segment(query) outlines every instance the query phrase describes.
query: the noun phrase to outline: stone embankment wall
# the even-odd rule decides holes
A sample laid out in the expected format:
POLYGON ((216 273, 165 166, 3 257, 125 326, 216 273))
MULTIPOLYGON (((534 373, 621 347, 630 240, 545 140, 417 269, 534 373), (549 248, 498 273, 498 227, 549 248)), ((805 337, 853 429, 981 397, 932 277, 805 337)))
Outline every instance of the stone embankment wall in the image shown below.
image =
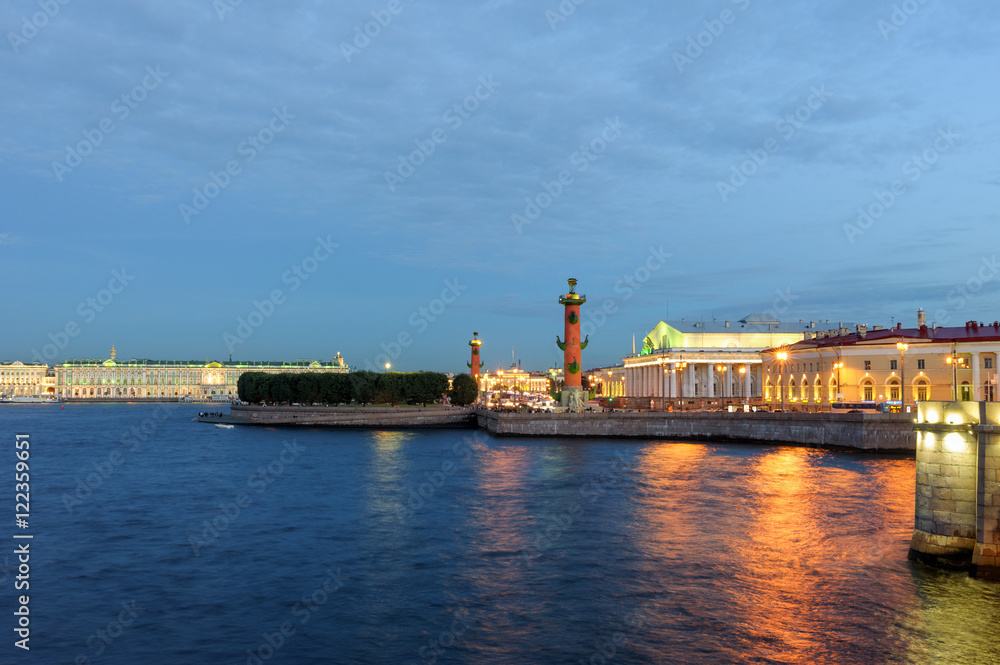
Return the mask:
POLYGON ((1000 403, 974 402, 924 402, 919 405, 917 424, 915 523, 909 554, 910 558, 943 567, 968 568, 973 576, 1000 579, 1000 477, 1000 403))
POLYGON ((626 412, 539 414, 503 413, 481 410, 476 412, 479 426, 497 436, 526 436, 671 438, 695 440, 719 440, 754 441, 800 445, 852 448, 873 451, 914 451, 916 442, 912 418, 909 414, 822 414, 753 412, 749 413, 707 412, 626 412))
POLYGON ((232 405, 231 416, 234 420, 244 420, 251 424, 263 425, 386 428, 411 428, 476 427, 473 410, 464 408, 435 406, 423 407, 267 407, 240 405, 232 405))

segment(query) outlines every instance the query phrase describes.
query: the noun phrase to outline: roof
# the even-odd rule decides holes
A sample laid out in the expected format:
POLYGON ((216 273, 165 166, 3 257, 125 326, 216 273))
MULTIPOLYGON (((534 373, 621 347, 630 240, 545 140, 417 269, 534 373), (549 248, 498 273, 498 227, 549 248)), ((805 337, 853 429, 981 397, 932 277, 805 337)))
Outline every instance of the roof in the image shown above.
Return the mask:
POLYGON ((849 334, 828 336, 821 338, 800 341, 791 346, 801 348, 825 348, 843 346, 859 346, 881 344, 894 344, 900 341, 916 344, 925 343, 955 343, 1000 342, 1000 322, 985 324, 969 321, 962 327, 944 327, 894 328, 866 331, 863 337, 857 328, 849 334))
MULTIPOLYGON (((760 314, 751 314, 743 319, 734 321, 726 321, 717 319, 709 320, 666 320, 662 322, 683 333, 789 333, 800 334, 808 330, 814 330, 810 326, 811 322, 806 321, 794 322, 780 322, 771 317, 760 314)), ((817 326, 827 326, 817 321, 817 326)))

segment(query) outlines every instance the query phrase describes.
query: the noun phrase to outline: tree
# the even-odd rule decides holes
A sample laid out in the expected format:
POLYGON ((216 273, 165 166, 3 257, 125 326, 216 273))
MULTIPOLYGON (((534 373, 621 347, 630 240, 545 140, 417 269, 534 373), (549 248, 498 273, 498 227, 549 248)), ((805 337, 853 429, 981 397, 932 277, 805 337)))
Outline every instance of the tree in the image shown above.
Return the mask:
POLYGON ((478 396, 478 387, 474 378, 468 374, 459 374, 453 379, 450 394, 452 403, 459 406, 465 406, 475 401, 478 396))
POLYGON ((351 399, 360 404, 372 402, 379 375, 366 369, 348 374, 350 381, 351 395, 351 399))

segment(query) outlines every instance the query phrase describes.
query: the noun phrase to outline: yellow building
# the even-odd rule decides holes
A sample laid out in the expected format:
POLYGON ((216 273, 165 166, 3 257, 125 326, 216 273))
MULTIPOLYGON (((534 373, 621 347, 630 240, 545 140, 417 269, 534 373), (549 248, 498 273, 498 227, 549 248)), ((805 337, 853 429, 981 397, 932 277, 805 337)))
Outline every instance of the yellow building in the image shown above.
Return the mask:
POLYGON ((612 366, 610 367, 604 367, 594 368, 586 372, 592 390, 596 397, 611 397, 609 398, 621 397, 625 395, 625 378, 626 374, 624 366, 612 366))
MULTIPOLYGON (((505 370, 501 369, 493 373, 487 372, 483 373, 480 378, 481 390, 493 391, 500 390, 507 392, 527 392, 541 394, 547 394, 549 389, 549 379, 555 370, 550 370, 550 373, 529 372, 521 370, 516 364, 505 370)), ((562 375, 561 371, 557 374, 557 380, 562 375)))
POLYGON ((0 364, 0 397, 23 397, 51 395, 54 391, 52 377, 46 375, 49 371, 48 365, 36 364, 25 365, 19 361, 0 364))
POLYGON ((766 314, 752 314, 740 320, 680 321, 660 322, 645 337, 640 351, 624 358, 624 395, 641 407, 646 409, 646 399, 652 405, 682 398, 738 398, 749 400, 760 395, 762 380, 760 351, 771 347, 794 343, 803 339, 806 332, 816 329, 817 322, 783 323, 766 314))
POLYGON ((856 326, 852 329, 844 327, 814 332, 806 340, 762 352, 764 372, 764 400, 772 405, 801 410, 825 410, 836 402, 900 402, 902 397, 910 407, 917 402, 962 400, 997 401, 997 355, 1000 350, 1000 323, 983 324, 971 321, 963 327, 928 327, 922 309, 915 329, 856 326))
POLYGON ((306 360, 291 362, 234 362, 160 361, 145 359, 118 360, 116 351, 113 346, 109 359, 68 360, 55 366, 55 390, 58 397, 87 399, 116 398, 181 398, 204 400, 229 400, 237 398, 237 383, 241 374, 250 371, 272 373, 299 372, 348 373, 349 368, 339 353, 330 363, 306 360))

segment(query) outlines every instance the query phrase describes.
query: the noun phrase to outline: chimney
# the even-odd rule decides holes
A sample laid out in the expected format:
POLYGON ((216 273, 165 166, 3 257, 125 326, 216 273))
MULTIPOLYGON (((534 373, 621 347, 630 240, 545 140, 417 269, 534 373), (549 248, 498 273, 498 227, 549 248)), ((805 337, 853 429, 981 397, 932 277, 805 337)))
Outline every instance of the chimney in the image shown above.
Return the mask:
POLYGON ((816 321, 810 321, 810 327, 811 329, 815 329, 816 327, 816 321))
POLYGON ((856 326, 856 331, 859 337, 865 338, 867 333, 867 326, 860 324, 856 326))
POLYGON ((926 326, 926 313, 921 307, 917 312, 917 326, 918 328, 926 326))
POLYGON ((730 327, 730 322, 731 321, 727 320, 725 322, 725 327, 728 328, 730 327))

